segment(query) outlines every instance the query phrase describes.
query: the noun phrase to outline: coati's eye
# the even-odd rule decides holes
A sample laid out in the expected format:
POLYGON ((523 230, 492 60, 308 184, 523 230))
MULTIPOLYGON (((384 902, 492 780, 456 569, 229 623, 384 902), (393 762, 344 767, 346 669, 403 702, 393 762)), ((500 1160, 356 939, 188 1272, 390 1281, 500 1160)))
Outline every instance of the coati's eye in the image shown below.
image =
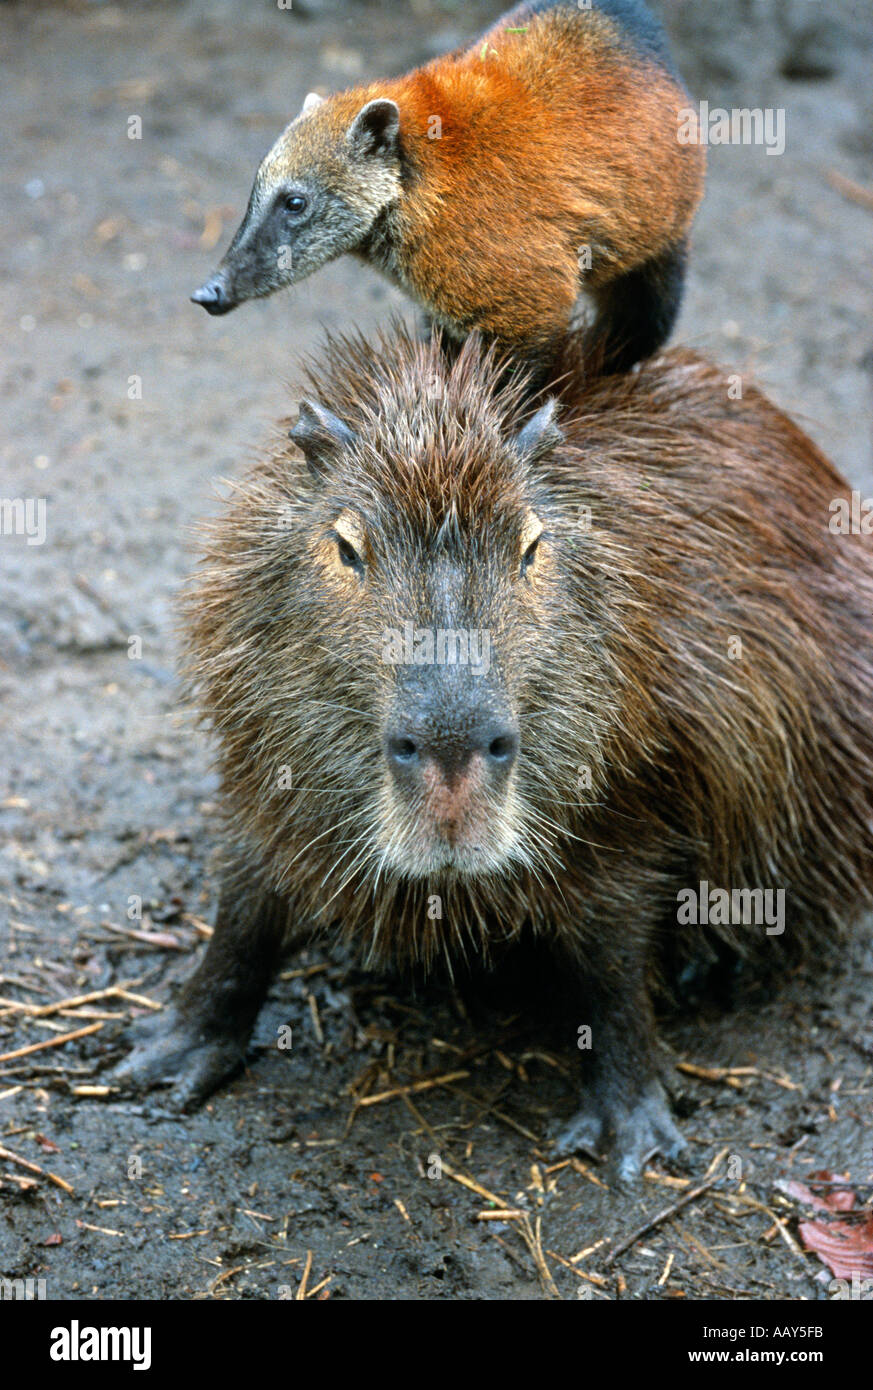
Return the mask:
POLYGON ((298 193, 288 193, 284 199, 284 204, 285 210, 294 216, 300 216, 306 211, 308 204, 308 200, 305 195, 298 193))
POLYGON ((543 525, 536 513, 529 509, 525 517, 522 528, 521 543, 522 554, 520 568, 521 577, 525 576, 534 564, 543 531, 543 525))

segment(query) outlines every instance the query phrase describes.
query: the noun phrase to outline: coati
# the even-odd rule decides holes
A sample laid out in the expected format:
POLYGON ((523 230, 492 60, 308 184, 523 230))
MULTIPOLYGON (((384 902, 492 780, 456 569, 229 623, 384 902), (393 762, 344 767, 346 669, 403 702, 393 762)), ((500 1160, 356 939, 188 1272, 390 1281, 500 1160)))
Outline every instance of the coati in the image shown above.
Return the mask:
POLYGON ((583 365, 565 370, 560 409, 553 398, 536 409, 472 336, 452 364, 438 346, 402 334, 337 342, 313 369, 293 435, 254 467, 204 534, 204 561, 185 598, 184 646, 190 691, 214 729, 222 788, 225 864, 214 934, 197 972, 116 1074, 126 1084, 173 1083, 172 1104, 195 1103, 238 1067, 282 951, 319 928, 341 933, 373 963, 510 962, 530 938, 554 958, 575 1002, 565 1046, 581 1065, 582 1103, 560 1143, 601 1153, 611 1144, 627 1177, 656 1149, 674 1155, 682 1143, 659 1080, 651 992, 666 944, 712 953, 725 942, 780 971, 806 946, 830 943, 873 897, 873 547, 869 536, 832 532, 833 502, 850 489, 802 432, 752 387, 729 400, 723 372, 688 351, 674 350, 627 374, 592 378, 583 365), (689 916, 687 900, 708 886, 729 899, 731 914, 689 916), (579 1024, 591 1028, 590 1049, 577 1048, 579 1024))
POLYGON ((605 370, 622 371, 657 350, 671 332, 682 294, 688 232, 702 193, 705 155, 701 144, 680 144, 678 112, 688 99, 670 59, 664 34, 641 0, 602 0, 587 9, 565 0, 541 0, 512 9, 476 43, 396 79, 377 82, 323 99, 313 93, 267 155, 257 173, 244 219, 216 273, 191 297, 212 314, 224 314, 244 301, 298 282, 345 251, 380 269, 422 305, 429 319, 457 342, 476 329, 533 364, 546 364, 584 291, 595 316, 585 357, 605 370))

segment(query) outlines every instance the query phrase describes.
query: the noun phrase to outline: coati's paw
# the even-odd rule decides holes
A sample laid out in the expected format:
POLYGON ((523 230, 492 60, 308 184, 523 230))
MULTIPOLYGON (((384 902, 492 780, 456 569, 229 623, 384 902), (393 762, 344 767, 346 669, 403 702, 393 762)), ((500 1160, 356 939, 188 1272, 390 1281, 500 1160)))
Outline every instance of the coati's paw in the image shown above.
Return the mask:
POLYGON ((141 1092, 163 1084, 172 1088, 167 1099, 167 1108, 180 1111, 198 1106, 244 1062, 245 1043, 232 1035, 210 1034, 187 1021, 173 1008, 165 1014, 148 1020, 135 1031, 133 1049, 108 1075, 108 1081, 126 1090, 141 1092))
POLYGON ((566 1156, 582 1149, 597 1158, 607 1146, 615 1157, 619 1178, 630 1182, 641 1175, 645 1162, 656 1152, 671 1160, 680 1157, 686 1149, 685 1142, 672 1117, 665 1094, 659 1082, 653 1080, 636 1100, 630 1103, 611 1091, 591 1092, 580 1108, 556 1134, 553 1145, 558 1156, 566 1156))

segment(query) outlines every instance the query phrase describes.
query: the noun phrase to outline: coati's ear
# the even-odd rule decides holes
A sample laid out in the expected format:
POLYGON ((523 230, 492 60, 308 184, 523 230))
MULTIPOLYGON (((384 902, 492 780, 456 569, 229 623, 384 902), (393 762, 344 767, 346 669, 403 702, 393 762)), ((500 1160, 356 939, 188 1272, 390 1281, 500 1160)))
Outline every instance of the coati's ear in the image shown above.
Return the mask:
POLYGON ((374 99, 365 105, 358 113, 346 132, 346 138, 353 150, 361 156, 399 156, 399 140, 400 118, 399 108, 394 101, 387 99, 374 99))
POLYGON ((311 92, 305 97, 302 109, 301 114, 305 116, 322 104, 325 99, 316 92, 311 92))
POLYGON ((300 406, 298 419, 289 432, 289 437, 303 453, 312 474, 318 479, 325 469, 338 454, 355 443, 356 437, 353 431, 340 419, 320 403, 311 401, 302 401, 300 406))
POLYGON ((564 433, 555 420, 558 404, 556 398, 550 398, 522 428, 513 442, 514 450, 527 462, 534 462, 562 442, 565 438, 564 433))

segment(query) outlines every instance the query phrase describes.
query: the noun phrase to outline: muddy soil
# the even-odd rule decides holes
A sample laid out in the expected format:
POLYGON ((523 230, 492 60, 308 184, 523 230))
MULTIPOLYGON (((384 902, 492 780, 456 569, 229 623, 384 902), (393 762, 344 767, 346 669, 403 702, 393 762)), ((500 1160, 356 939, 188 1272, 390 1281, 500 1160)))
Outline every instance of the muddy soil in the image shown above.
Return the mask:
MULTIPOLYGON (((48 1298, 276 1298, 289 1289, 316 1298, 411 1299, 825 1299, 830 1273, 797 1243, 797 1209, 774 1185, 824 1169, 847 1175, 863 1195, 873 1178, 873 1067, 869 1026, 873 960, 864 935, 840 971, 787 980, 775 995, 744 986, 732 1010, 699 1004, 663 1018, 663 1036, 694 1169, 654 1163, 637 1189, 621 1190, 606 1167, 585 1160, 552 1169, 543 1136, 549 1115, 573 1108, 573 1036, 541 1034, 525 1009, 472 1005, 447 990, 416 991, 362 973, 326 949, 293 957, 261 1016, 245 1071, 191 1118, 99 1094, 102 1063, 118 1053, 121 1022, 166 998, 200 951, 213 908, 214 784, 206 741, 179 706, 174 679, 173 595, 191 562, 185 531, 259 447, 275 417, 292 412, 295 363, 328 329, 374 325, 407 305, 377 277, 342 261, 290 293, 214 321, 186 302, 237 225, 258 158, 310 88, 334 89, 379 72, 396 73, 476 33, 500 8, 487 3, 252 2, 0 5, 2 165, 2 495, 47 499, 46 544, 3 535, 0 673, 4 727, 0 787, 0 1146, 40 1171, 0 1154, 0 1276, 44 1279, 48 1298), (742 1167, 605 1265, 610 1246, 670 1205, 725 1151, 742 1167), (33 1008, 115 987, 127 991, 42 1016, 33 1008), (86 1028, 71 1042, 8 1056, 86 1028), (281 1025, 293 1028, 291 1050, 275 1046, 281 1025)), ((661 6, 693 94, 715 105, 784 108, 788 146, 778 158, 755 146, 712 149, 707 198, 696 226, 688 297, 676 337, 755 377, 805 425, 859 489, 873 484, 873 205, 873 12, 867 4, 673 0, 661 6)))

